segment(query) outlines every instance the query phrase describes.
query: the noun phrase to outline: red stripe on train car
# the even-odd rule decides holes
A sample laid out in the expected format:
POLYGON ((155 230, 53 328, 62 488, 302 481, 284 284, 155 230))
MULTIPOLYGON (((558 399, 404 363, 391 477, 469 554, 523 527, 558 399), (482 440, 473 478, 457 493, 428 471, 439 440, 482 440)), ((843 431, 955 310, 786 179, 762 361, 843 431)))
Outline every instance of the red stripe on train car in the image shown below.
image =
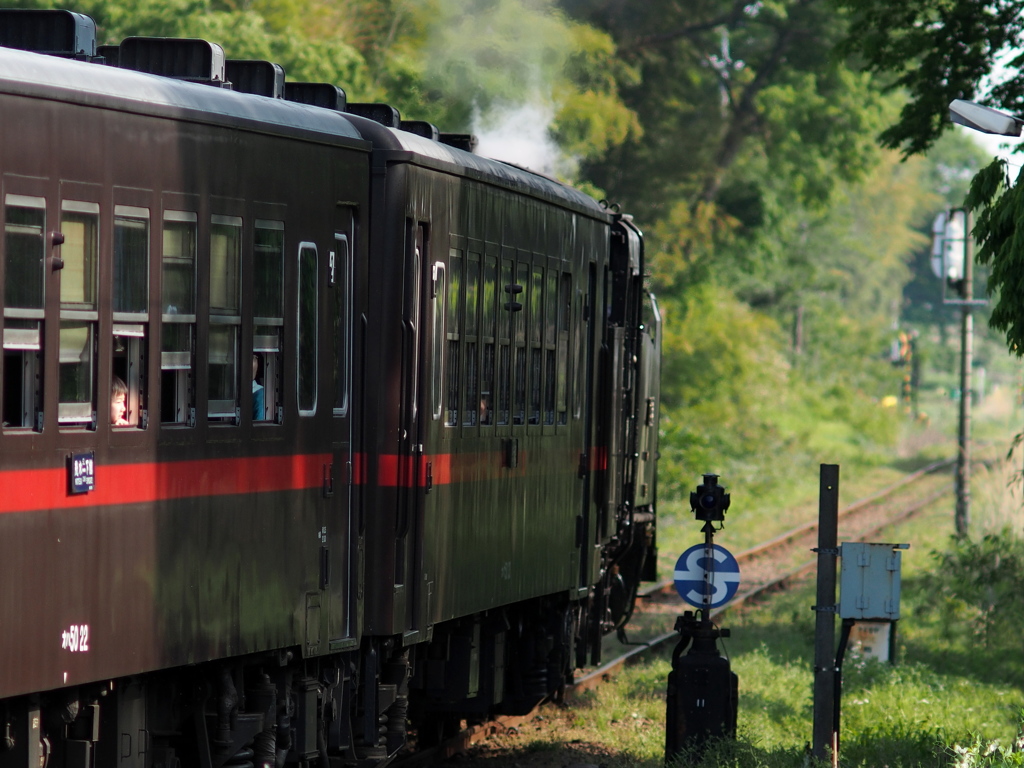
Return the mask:
POLYGON ((97 465, 94 491, 71 496, 68 492, 68 474, 66 469, 24 470, 0 472, 0 513, 76 508, 120 504, 150 503, 159 500, 294 490, 322 487, 326 469, 334 460, 330 454, 299 455, 113 465, 97 465))
POLYGON ((594 446, 591 453, 590 471, 606 471, 608 466, 607 446, 594 446))

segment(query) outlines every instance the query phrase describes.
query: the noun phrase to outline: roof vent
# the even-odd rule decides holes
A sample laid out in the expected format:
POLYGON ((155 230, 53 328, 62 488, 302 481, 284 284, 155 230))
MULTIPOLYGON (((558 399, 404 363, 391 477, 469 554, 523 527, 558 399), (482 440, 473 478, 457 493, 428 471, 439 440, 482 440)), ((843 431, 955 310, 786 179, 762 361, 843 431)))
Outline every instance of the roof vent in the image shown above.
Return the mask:
POLYGON ((118 45, 99 45, 96 50, 96 63, 102 64, 115 67, 119 67, 119 57, 120 49, 118 45))
POLYGON ((441 143, 457 148, 470 153, 474 152, 478 143, 476 135, 470 134, 440 133, 440 140, 441 143))
POLYGON ((128 37, 120 43, 119 66, 123 68, 186 81, 221 86, 225 85, 225 55, 221 46, 201 39, 184 39, 149 37, 128 37))
POLYGON ((381 103, 350 103, 347 108, 346 111, 352 114, 372 120, 387 127, 396 129, 400 127, 401 119, 399 111, 395 108, 389 105, 381 103))
POLYGON ((2 9, 0 13, 0 46, 66 58, 87 60, 96 55, 96 26, 93 19, 83 14, 62 10, 2 9))
POLYGON ((424 121, 413 121, 403 120, 400 124, 401 130, 429 139, 435 142, 439 140, 440 134, 439 129, 431 123, 424 121))
POLYGON ((325 108, 341 112, 345 112, 346 102, 346 95, 344 90, 337 86, 325 83, 286 82, 285 87, 285 93, 284 98, 289 101, 325 108))
POLYGON ((232 84, 233 90, 244 93, 252 94, 281 99, 285 99, 285 71, 281 65, 265 61, 235 60, 228 59, 226 63, 225 71, 227 80, 232 84))

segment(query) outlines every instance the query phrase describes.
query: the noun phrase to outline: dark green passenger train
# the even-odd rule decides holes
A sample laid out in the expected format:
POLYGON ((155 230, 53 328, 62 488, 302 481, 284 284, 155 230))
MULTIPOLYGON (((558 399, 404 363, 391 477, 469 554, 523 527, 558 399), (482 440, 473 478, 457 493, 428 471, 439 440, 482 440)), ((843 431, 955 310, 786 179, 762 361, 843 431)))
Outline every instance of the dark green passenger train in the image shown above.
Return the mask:
POLYGON ((381 765, 414 742, 428 745, 465 721, 525 711, 571 682, 574 669, 599 661, 602 637, 628 621, 640 581, 654 578, 661 319, 645 289, 643 239, 632 220, 553 180, 472 154, 470 136, 443 134, 384 105, 350 104, 335 86, 286 82, 280 66, 225 60, 222 49, 205 41, 135 38, 97 52, 92 19, 68 12, 0 11, 0 178, 4 217, 0 256, 3 355, 0 374, 0 768, 145 768, 381 765))

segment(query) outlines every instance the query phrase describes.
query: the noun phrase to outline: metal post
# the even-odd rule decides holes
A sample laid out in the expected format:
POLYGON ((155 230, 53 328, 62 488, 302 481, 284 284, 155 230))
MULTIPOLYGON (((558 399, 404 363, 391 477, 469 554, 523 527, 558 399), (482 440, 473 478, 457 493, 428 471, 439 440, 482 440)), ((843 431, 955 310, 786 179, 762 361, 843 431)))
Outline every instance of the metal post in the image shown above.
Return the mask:
POLYGON ((839 466, 822 464, 820 470, 819 507, 819 533, 818 544, 814 676, 813 699, 813 733, 812 750, 814 758, 822 760, 832 759, 834 765, 837 758, 834 727, 835 649, 836 564, 838 552, 838 512, 839 466))
POLYGON ((955 527, 956 535, 960 538, 967 537, 970 521, 971 407, 972 401, 973 321, 972 309, 973 289, 973 242, 971 236, 971 214, 965 211, 964 268, 962 295, 964 302, 962 306, 960 396, 958 440, 958 460, 956 474, 956 496, 955 527))

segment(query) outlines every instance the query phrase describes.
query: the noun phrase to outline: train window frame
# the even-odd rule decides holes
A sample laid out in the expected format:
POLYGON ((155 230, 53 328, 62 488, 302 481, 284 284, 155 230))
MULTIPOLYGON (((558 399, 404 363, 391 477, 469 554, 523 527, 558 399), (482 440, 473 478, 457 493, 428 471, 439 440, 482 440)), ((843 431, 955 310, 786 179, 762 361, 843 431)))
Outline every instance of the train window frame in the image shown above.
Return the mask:
POLYGON ((513 329, 511 342, 513 351, 512 358, 511 407, 511 424, 513 428, 525 428, 527 424, 528 374, 528 340, 527 317, 529 313, 529 288, 532 266, 529 253, 520 251, 516 261, 514 282, 522 288, 518 298, 513 296, 512 301, 521 300, 519 310, 514 312, 512 318, 513 329))
POLYGON ((568 424, 569 401, 569 386, 571 374, 569 367, 569 357, 571 345, 573 279, 570 271, 562 271, 559 276, 558 289, 556 327, 557 362, 556 381, 556 426, 564 426, 568 424))
POLYGON ((462 345, 463 369, 462 390, 459 395, 463 400, 462 426, 469 432, 474 432, 479 422, 480 400, 479 338, 480 334, 480 324, 479 313, 480 309, 482 268, 481 255, 480 251, 468 251, 464 264, 462 299, 463 299, 463 341, 462 345))
POLYGON ((194 428, 196 417, 195 386, 197 323, 196 305, 198 300, 198 214, 192 211, 164 209, 161 218, 161 295, 160 299, 161 319, 160 361, 161 381, 160 419, 162 428, 194 428), (189 266, 191 279, 189 299, 191 312, 178 312, 178 305, 167 303, 175 297, 168 296, 168 267, 189 266), (168 223, 191 225, 182 229, 190 233, 191 256, 168 255, 167 243, 168 223), (171 327, 175 336, 183 335, 185 349, 165 349, 172 335, 171 327), (174 421, 165 421, 165 408, 169 396, 173 398, 174 421), (174 308, 175 312, 165 311, 174 308))
POLYGON ((309 241, 299 242, 297 253, 296 308, 296 400, 299 417, 314 417, 317 410, 318 380, 318 357, 319 341, 318 337, 319 297, 319 256, 316 244, 309 241), (313 285, 312 303, 307 300, 311 297, 303 295, 303 257, 311 251, 313 255, 312 266, 313 285), (303 407, 303 388, 306 383, 303 378, 304 365, 309 367, 312 401, 307 407, 303 407), (303 313, 312 309, 312 316, 306 319, 306 324, 313 326, 311 334, 304 333, 303 313), (312 350, 311 360, 304 358, 304 351, 312 350))
POLYGON ((57 360, 58 427, 63 431, 84 429, 95 430, 98 424, 98 389, 99 269, 102 224, 100 203, 71 199, 62 199, 60 203, 60 229, 65 241, 59 246, 62 267, 59 271, 58 297, 59 301, 57 360), (78 269, 73 248, 81 245, 81 292, 75 291, 78 269), (82 236, 80 240, 71 235, 72 223, 82 224, 82 236), (78 379, 74 399, 68 398, 74 378, 78 379), (77 366, 74 352, 79 349, 77 366), (80 369, 76 376, 73 371, 74 366, 80 369), (85 331, 80 340, 78 331, 85 331))
POLYGON ((337 417, 344 417, 348 415, 350 405, 352 329, 351 317, 353 304, 352 285, 352 262, 350 237, 348 233, 334 232, 335 250, 331 254, 334 286, 337 303, 335 307, 332 319, 335 324, 334 350, 336 357, 334 369, 335 383, 335 397, 332 414, 337 417))
POLYGON ((209 218, 208 286, 209 322, 207 333, 207 423, 224 426, 238 426, 241 421, 241 374, 242 283, 244 223, 242 217, 212 213, 209 218), (225 250, 224 271, 215 262, 219 249, 214 246, 215 238, 219 236, 218 227, 234 233, 234 239, 226 238, 228 246, 234 245, 233 252, 225 250), (223 368, 226 375, 214 378, 214 364, 223 368), (214 345, 215 336, 223 338, 214 345), (222 270, 226 279, 221 282, 222 270), (223 302, 215 305, 215 298, 223 302), (229 396, 212 397, 216 394, 229 396), (221 354, 225 361, 221 362, 221 354))
POLYGON ((526 424, 531 427, 540 427, 543 422, 543 372, 544 360, 543 347, 545 302, 544 298, 546 269, 544 265, 535 262, 530 265, 527 305, 528 309, 528 318, 527 389, 526 424))
POLYGON ((111 425, 115 431, 148 428, 148 362, 149 327, 151 236, 150 208, 115 204, 113 226, 113 258, 112 329, 111 382, 116 374, 127 386, 125 425, 111 425), (139 261, 143 271, 135 286, 143 295, 133 309, 117 308, 118 289, 121 279, 119 263, 122 253, 119 230, 135 227, 142 222, 144 255, 139 261), (119 365, 122 351, 124 360, 123 367, 119 365))
POLYGON ((498 357, 498 299, 499 260, 497 253, 485 252, 482 261, 481 323, 480 334, 482 345, 480 396, 481 401, 480 424, 482 428, 490 428, 496 425, 496 380, 498 357))
POLYGON ((0 274, 5 278, 2 337, 2 382, 3 402, 0 408, 0 422, 5 433, 14 434, 31 434, 43 431, 43 343, 45 324, 47 257, 47 203, 45 197, 6 193, 4 197, 4 263, 0 274), (11 275, 12 235, 27 236, 38 241, 38 306, 14 306, 8 288, 13 282, 7 279, 11 275), (40 220, 36 224, 10 221, 11 209, 39 212, 40 220))
POLYGON ((256 362, 257 367, 252 376, 252 422, 260 426, 282 424, 284 419, 283 374, 283 347, 285 303, 284 277, 287 248, 285 221, 273 219, 255 219, 253 231, 253 320, 252 357, 256 362), (276 264, 270 263, 271 243, 261 242, 260 232, 280 233, 279 242, 273 252, 276 257, 276 264), (263 416, 257 419, 257 387, 263 387, 263 416), (260 302, 260 280, 265 280, 270 289, 267 293, 268 302, 260 302), (271 274, 276 270, 276 286, 271 274), (261 386, 257 380, 260 375, 264 381, 261 386))
POLYGON ((512 311, 512 303, 518 301, 518 295, 509 292, 511 285, 515 284, 516 272, 516 263, 514 250, 504 246, 499 262, 498 291, 497 299, 504 310, 504 314, 499 313, 497 320, 498 324, 497 397, 497 410, 496 425, 507 429, 512 425, 513 349, 514 327, 517 313, 512 311))
POLYGON ((443 261, 437 261, 432 265, 431 276, 431 292, 430 299, 432 304, 430 336, 431 340, 431 374, 432 420, 437 421, 441 419, 444 408, 445 320, 447 313, 446 301, 447 297, 447 270, 443 261))
POLYGON ((447 278, 446 319, 446 341, 444 355, 447 365, 446 397, 444 427, 455 428, 459 426, 460 388, 460 379, 462 350, 460 326, 462 283, 463 249, 450 248, 447 278))

